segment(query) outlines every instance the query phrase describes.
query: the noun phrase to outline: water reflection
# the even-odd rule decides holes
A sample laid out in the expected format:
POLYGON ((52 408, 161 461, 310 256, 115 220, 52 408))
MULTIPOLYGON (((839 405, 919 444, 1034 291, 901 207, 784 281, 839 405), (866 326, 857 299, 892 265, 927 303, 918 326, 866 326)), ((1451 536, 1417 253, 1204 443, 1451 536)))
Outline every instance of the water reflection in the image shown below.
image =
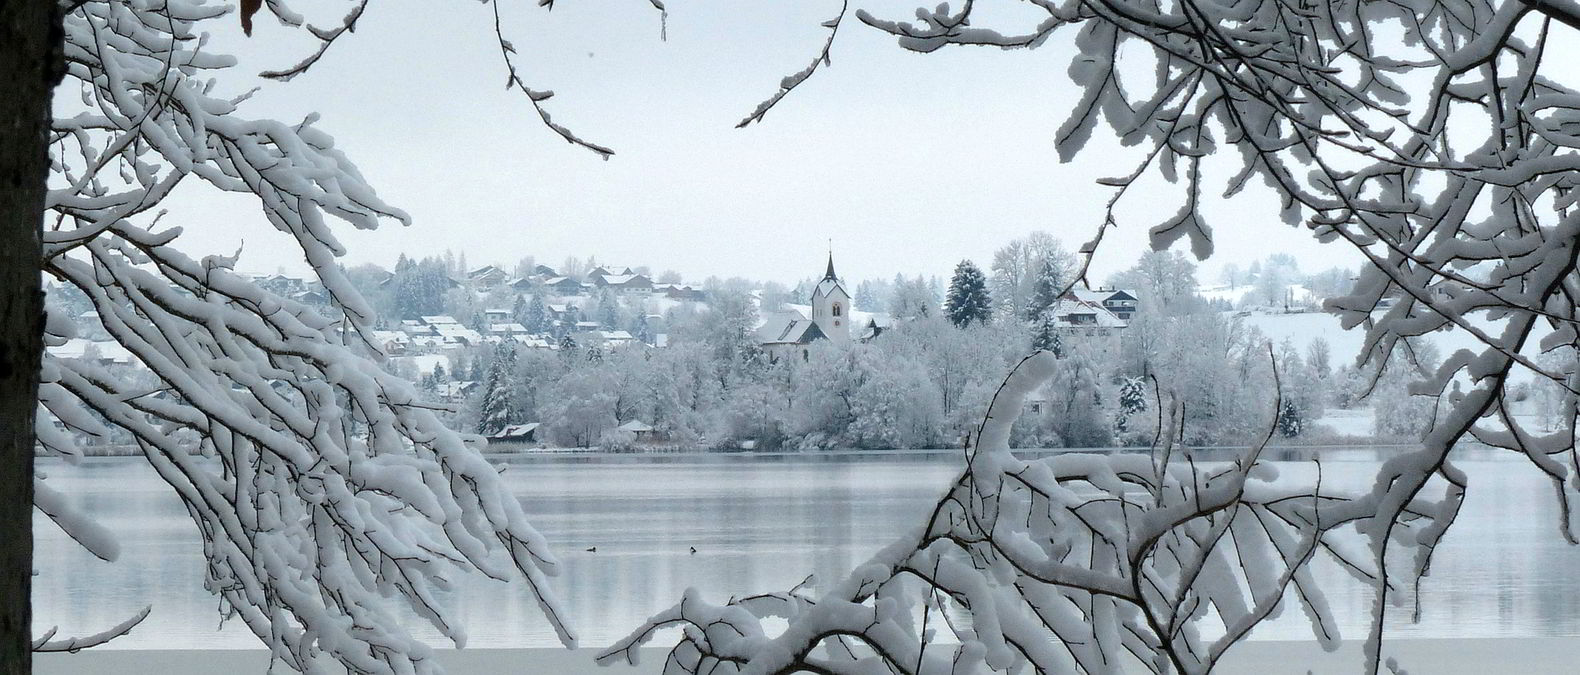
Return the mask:
MULTIPOLYGON (((504 474, 565 564, 553 585, 584 645, 605 645, 678 599, 686 587, 697 586, 712 598, 790 588, 811 572, 832 583, 901 532, 917 525, 956 472, 957 453, 941 452, 903 455, 590 457, 514 458, 504 474)), ((104 458, 73 466, 42 460, 53 484, 121 536, 123 560, 105 564, 80 549, 41 516, 35 520, 39 575, 35 579, 36 622, 40 630, 57 623, 65 633, 95 633, 150 603, 155 607, 148 623, 116 645, 125 648, 248 648, 257 643, 239 624, 220 627, 215 598, 202 589, 203 561, 195 530, 183 506, 146 465, 133 458, 104 458)), ((1560 539, 1551 489, 1537 472, 1520 462, 1488 453, 1469 453, 1459 464, 1472 478, 1465 509, 1434 560, 1431 576, 1422 583, 1422 621, 1410 624, 1410 604, 1389 611, 1391 635, 1447 637, 1547 637, 1580 635, 1580 552, 1560 539)), ((529 597, 510 585, 479 578, 458 585, 453 600, 470 633, 470 647, 552 646, 556 640, 529 597)), ((1367 483, 1376 465, 1398 449, 1270 449, 1267 455, 1291 481, 1313 476, 1312 456, 1322 457, 1324 482, 1367 483)), ((1358 637, 1372 600, 1369 592, 1330 563, 1318 568, 1346 637, 1358 637)), ((1310 634, 1300 612, 1290 608, 1255 637, 1296 638, 1310 634)), ((1227 459, 1230 451, 1201 451, 1200 460, 1227 459)), ((438 635, 413 619, 412 628, 437 643, 438 635)))

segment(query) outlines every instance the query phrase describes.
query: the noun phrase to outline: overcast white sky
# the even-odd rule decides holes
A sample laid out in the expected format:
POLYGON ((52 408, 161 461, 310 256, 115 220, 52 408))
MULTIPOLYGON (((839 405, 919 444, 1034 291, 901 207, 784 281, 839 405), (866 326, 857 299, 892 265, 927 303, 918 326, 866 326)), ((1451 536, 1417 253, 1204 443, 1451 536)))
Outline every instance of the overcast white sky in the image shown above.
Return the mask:
MULTIPOLYGON (((524 0, 507 4, 505 27, 533 86, 557 92, 546 105, 557 120, 618 153, 608 161, 567 144, 541 125, 519 92, 507 91, 488 6, 469 2, 373 2, 355 34, 341 40, 311 72, 289 83, 225 81, 224 90, 264 87, 243 113, 294 120, 314 111, 387 202, 409 211, 415 223, 362 234, 343 227, 349 262, 391 265, 399 253, 426 255, 453 248, 472 264, 512 263, 527 254, 554 266, 569 255, 677 271, 696 281, 712 274, 789 282, 820 273, 829 238, 842 276, 852 279, 921 274, 946 276, 962 257, 987 265, 994 249, 1035 229, 1048 230, 1074 249, 1094 232, 1109 192, 1093 180, 1128 173, 1124 150, 1101 138, 1073 163, 1059 164, 1051 140, 1076 97, 1066 72, 1075 33, 1066 31, 1038 50, 948 50, 928 55, 912 54, 850 16, 833 46, 833 61, 759 123, 738 131, 734 124, 815 55, 840 4, 830 0, 670 0, 667 41, 660 41, 660 15, 644 0, 561 0, 550 13, 524 0)), ((231 252, 245 239, 240 269, 259 272, 306 269, 287 238, 269 229, 253 202, 189 181, 173 196, 165 223, 185 225, 184 247, 196 253, 231 252)), ((1280 225, 1269 199, 1255 194, 1211 209, 1218 252, 1210 267, 1288 251, 1309 271, 1356 262, 1347 251, 1314 243, 1304 231, 1280 225)), ((312 48, 301 32, 279 26, 264 9, 253 39, 241 38, 234 15, 222 19, 209 49, 240 55, 243 74, 291 64, 312 48)), ((1143 192, 1099 253, 1096 281, 1129 264, 1145 244, 1145 230, 1158 216, 1143 192)), ((890 1, 863 5, 879 16, 911 17, 915 4, 890 1)), ((340 15, 350 3, 327 2, 320 23, 340 15)))

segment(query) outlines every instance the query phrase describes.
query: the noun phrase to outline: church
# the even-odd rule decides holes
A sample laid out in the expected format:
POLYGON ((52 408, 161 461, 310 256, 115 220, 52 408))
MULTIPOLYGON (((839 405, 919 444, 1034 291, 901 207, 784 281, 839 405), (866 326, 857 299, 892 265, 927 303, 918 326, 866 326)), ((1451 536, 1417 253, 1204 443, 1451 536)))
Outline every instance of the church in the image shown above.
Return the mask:
POLYGON ((760 344, 771 360, 790 357, 805 360, 809 357, 809 345, 818 340, 830 340, 836 343, 847 343, 851 341, 852 305, 851 296, 835 273, 834 263, 830 252, 825 274, 813 290, 809 311, 804 313, 792 308, 777 312, 764 312, 764 322, 757 331, 760 344))

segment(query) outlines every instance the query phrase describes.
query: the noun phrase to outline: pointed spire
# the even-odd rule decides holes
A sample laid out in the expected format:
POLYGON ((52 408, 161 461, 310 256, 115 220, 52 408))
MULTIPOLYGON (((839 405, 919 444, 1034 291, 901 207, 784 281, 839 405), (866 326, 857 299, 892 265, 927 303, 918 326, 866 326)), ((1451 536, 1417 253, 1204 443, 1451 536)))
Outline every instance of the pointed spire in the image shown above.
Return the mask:
POLYGON ((824 279, 831 280, 838 280, 835 274, 831 250, 828 257, 828 264, 824 279))

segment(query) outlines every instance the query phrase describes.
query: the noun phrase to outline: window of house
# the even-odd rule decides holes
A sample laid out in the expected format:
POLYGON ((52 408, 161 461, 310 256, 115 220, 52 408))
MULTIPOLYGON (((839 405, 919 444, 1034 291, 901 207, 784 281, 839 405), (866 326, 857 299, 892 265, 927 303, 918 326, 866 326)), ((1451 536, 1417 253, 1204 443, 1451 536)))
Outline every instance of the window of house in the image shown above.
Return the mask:
POLYGON ((832 307, 832 312, 833 316, 838 317, 842 315, 841 304, 836 302, 832 307))

